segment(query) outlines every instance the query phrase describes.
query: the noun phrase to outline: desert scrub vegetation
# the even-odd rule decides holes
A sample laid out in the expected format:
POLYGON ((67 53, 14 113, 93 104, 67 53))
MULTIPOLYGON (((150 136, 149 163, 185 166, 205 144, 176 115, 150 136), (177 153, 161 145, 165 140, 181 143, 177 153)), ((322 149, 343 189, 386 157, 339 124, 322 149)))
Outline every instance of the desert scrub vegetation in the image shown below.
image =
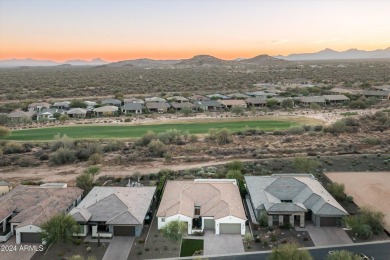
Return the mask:
POLYGON ((76 153, 75 151, 68 148, 60 148, 50 155, 49 159, 49 163, 52 165, 60 165, 65 164, 72 163, 76 161, 76 153))
POLYGON ((304 173, 308 173, 313 172, 319 165, 320 167, 320 162, 316 161, 318 160, 311 159, 304 157, 295 157, 292 162, 293 167, 295 168, 297 172, 304 173))
POLYGON ((378 234, 382 233, 384 228, 385 222, 383 213, 366 207, 360 209, 359 214, 346 216, 343 219, 343 221, 347 227, 351 228, 354 235, 357 237, 364 239, 370 239, 373 234, 378 234))
POLYGON ((215 142, 220 145, 224 145, 232 142, 233 141, 231 131, 225 128, 221 129, 210 128, 212 129, 209 129, 209 133, 207 137, 207 139, 215 142))
POLYGON ((346 199, 345 190, 345 185, 341 183, 334 182, 330 184, 326 187, 326 188, 331 195, 337 200, 339 201, 343 201, 346 199))

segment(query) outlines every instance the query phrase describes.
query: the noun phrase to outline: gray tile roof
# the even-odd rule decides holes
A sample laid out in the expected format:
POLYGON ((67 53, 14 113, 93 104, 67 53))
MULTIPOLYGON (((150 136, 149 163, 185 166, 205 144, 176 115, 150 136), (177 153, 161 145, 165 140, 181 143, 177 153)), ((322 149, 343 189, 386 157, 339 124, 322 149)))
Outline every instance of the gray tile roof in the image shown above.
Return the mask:
POLYGON ((71 109, 68 111, 67 110, 67 114, 76 115, 85 115, 87 112, 88 111, 82 108, 73 108, 71 109))
POLYGON ((141 103, 125 103, 122 107, 123 110, 129 111, 142 110, 143 108, 143 104, 141 103))
POLYGON ((324 100, 331 101, 346 101, 350 100, 347 96, 343 95, 324 95, 322 96, 326 99, 324 100))
POLYGON ((103 99, 101 103, 103 104, 114 105, 121 105, 122 103, 122 101, 115 99, 105 99, 104 101, 103 99))
POLYGON ((302 102, 307 103, 325 103, 326 101, 324 97, 320 96, 308 96, 304 97, 296 98, 302 102))
POLYGON ((9 183, 4 181, 0 181, 0 186, 13 186, 9 183))
POLYGON ((384 90, 382 91, 365 91, 364 90, 363 95, 368 96, 388 96, 390 95, 390 91, 384 90))
POLYGON ((195 102, 195 105, 198 107, 210 107, 221 108, 224 106, 221 103, 216 100, 204 100, 206 101, 201 101, 195 102))
POLYGON ((156 187, 94 187, 76 208, 72 209, 70 213, 75 219, 75 220, 80 222, 97 221, 102 221, 108 224, 142 224, 145 216, 146 215, 153 198, 156 187))
POLYGON ((252 98, 248 98, 245 100, 247 104, 265 104, 267 103, 267 99, 263 97, 256 97, 252 98))
POLYGON ((149 102, 145 104, 148 109, 158 109, 165 110, 169 108, 171 106, 168 103, 164 102, 149 102))
POLYGON ((259 176, 245 176, 247 186, 254 208, 259 209, 265 209, 270 212, 296 212, 305 211, 309 209, 315 214, 324 216, 345 215, 349 214, 343 208, 312 175, 296 175, 291 174, 287 175, 275 175, 263 177, 259 176))

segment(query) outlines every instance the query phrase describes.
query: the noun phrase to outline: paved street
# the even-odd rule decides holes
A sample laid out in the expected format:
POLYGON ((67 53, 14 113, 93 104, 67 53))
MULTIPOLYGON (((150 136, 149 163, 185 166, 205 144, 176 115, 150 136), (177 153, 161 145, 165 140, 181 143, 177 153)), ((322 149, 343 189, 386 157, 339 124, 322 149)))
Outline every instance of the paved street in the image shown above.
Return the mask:
POLYGON ((244 248, 241 235, 227 234, 215 235, 213 231, 206 231, 204 235, 204 255, 214 255, 234 253, 239 253, 244 252, 244 248))
MULTIPOLYGON (((330 247, 312 248, 308 249, 315 260, 324 260, 330 250, 340 250, 344 249, 350 251, 358 253, 363 253, 367 255, 373 256, 375 260, 388 260, 390 255, 390 241, 385 242, 363 243, 351 245, 330 247)), ((270 252, 265 252, 261 253, 246 254, 238 255, 232 255, 218 256, 214 257, 212 256, 207 258, 214 260, 222 260, 226 259, 233 260, 266 260, 270 252)))
POLYGON ((112 259, 119 260, 127 260, 133 243, 135 238, 136 237, 124 236, 114 236, 111 241, 109 245, 103 258, 103 260, 114 260, 112 259))

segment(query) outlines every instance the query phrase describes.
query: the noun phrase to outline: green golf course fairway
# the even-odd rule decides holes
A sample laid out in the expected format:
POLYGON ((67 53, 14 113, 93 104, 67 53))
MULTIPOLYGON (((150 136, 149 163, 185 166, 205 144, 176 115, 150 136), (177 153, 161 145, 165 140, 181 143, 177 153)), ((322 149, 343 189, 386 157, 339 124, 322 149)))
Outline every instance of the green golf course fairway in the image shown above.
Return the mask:
POLYGON ((219 121, 196 123, 161 124, 145 125, 92 125, 74 126, 58 127, 38 128, 12 131, 10 135, 6 138, 7 140, 28 141, 40 141, 53 140, 55 135, 60 134, 61 136, 65 134, 70 138, 79 139, 97 139, 120 138, 137 138, 142 136, 148 131, 153 131, 157 133, 166 131, 170 129, 176 129, 182 131, 188 131, 192 134, 207 134, 210 128, 215 128, 217 129, 226 128, 232 131, 238 131, 247 128, 258 129, 266 131, 285 129, 300 124, 296 122, 286 121, 262 120, 257 120, 255 121, 237 121, 233 122, 219 121))

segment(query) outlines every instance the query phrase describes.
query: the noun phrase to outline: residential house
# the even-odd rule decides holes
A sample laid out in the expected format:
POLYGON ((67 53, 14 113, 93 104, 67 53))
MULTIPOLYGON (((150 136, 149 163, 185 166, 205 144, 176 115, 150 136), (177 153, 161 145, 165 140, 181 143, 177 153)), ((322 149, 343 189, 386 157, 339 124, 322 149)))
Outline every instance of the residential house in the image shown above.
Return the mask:
POLYGON ((117 114, 117 113, 119 109, 117 106, 102 106, 104 107, 99 107, 94 109, 93 112, 94 112, 96 116, 111 116, 117 114))
POLYGON ((153 97, 149 98, 145 98, 145 103, 150 103, 155 102, 162 103, 166 103, 167 101, 166 99, 158 97, 153 97))
POLYGON ((165 102, 146 102, 146 108, 147 108, 149 112, 163 113, 167 112, 167 111, 170 106, 171 105, 165 102))
POLYGON ((210 98, 200 95, 193 95, 189 97, 188 96, 189 101, 192 101, 190 102, 195 103, 197 101, 209 101, 210 99, 210 98))
POLYGON ((132 103, 126 102, 122 107, 122 112, 125 114, 142 114, 142 113, 143 107, 144 109, 143 103, 132 103))
POLYGON ((172 103, 172 102, 181 103, 186 103, 190 101, 186 98, 181 96, 173 96, 166 99, 168 100, 168 101, 172 103))
POLYGON ((54 116, 55 113, 64 114, 65 114, 66 110, 63 110, 54 108, 50 108, 48 109, 43 109, 37 113, 35 114, 34 118, 38 121, 43 119, 44 120, 56 120, 56 118, 54 116))
POLYGON ((216 93, 214 94, 210 94, 205 96, 213 100, 229 99, 230 99, 229 97, 221 94, 216 93))
POLYGON ((80 202, 83 191, 76 187, 52 186, 44 187, 19 185, 4 195, 0 197, 0 228, 1 232, 0 241, 7 241, 12 235, 16 235, 16 243, 43 243, 40 235, 41 229, 41 225, 48 221, 54 216, 61 213, 67 213, 80 202))
POLYGON ((341 104, 347 102, 351 101, 350 100, 347 96, 343 95, 323 95, 323 96, 328 104, 341 104))
POLYGON ((97 106, 97 102, 91 101, 84 101, 84 103, 86 106, 87 111, 93 111, 93 109, 97 106))
POLYGON ((225 108, 229 109, 233 107, 241 107, 246 108, 247 106, 247 102, 246 104, 245 100, 238 99, 236 100, 230 99, 228 100, 219 100, 219 101, 224 107, 225 108))
POLYGON ((264 213, 267 217, 269 226, 280 226, 287 225, 304 227, 307 221, 311 221, 317 226, 340 226, 342 217, 348 215, 346 211, 311 174, 274 174, 271 176, 245 176, 249 197, 248 205, 251 212, 251 216, 259 220, 264 213))
POLYGON ((85 118, 87 113, 87 110, 82 108, 73 108, 66 112, 66 113, 69 117, 76 118, 85 118))
POLYGON ((79 236, 85 236, 89 234, 93 237, 109 238, 115 236, 132 236, 139 237, 142 231, 145 219, 152 217, 151 207, 154 197, 156 187, 99 187, 95 186, 81 202, 78 206, 72 209, 69 214, 81 225, 79 236))
POLYGON ((390 91, 390 85, 383 85, 379 86, 373 86, 372 88, 377 90, 390 91))
POLYGON ((253 92, 249 92, 245 94, 251 97, 256 97, 269 98, 274 97, 279 95, 276 93, 261 91, 257 91, 253 92))
POLYGON ((249 98, 249 96, 241 93, 234 93, 227 96, 231 99, 245 99, 249 98))
POLYGON ((244 101, 247 103, 247 106, 254 107, 262 107, 266 106, 267 102, 267 99, 263 97, 259 97, 261 96, 257 97, 248 98, 244 101))
POLYGON ((390 90, 379 90, 371 91, 367 90, 369 91, 363 91, 363 96, 368 97, 374 97, 376 98, 386 100, 384 99, 389 99, 390 94, 390 90))
POLYGON ((54 108, 62 110, 69 110, 70 106, 70 102, 68 101, 63 101, 59 102, 55 102, 51 107, 52 108, 54 108))
POLYGON ((123 102, 117 99, 104 99, 106 100, 102 100, 101 104, 104 106, 106 105, 111 106, 115 106, 119 108, 121 107, 122 103, 123 102))
POLYGON ((9 183, 4 181, 0 181, 0 196, 1 196, 12 190, 12 185, 9 183))
POLYGON ((197 108, 199 111, 199 109, 203 111, 219 111, 223 109, 223 105, 219 102, 216 100, 206 100, 204 101, 200 101, 194 102, 194 104, 197 108))
POLYGON ((145 102, 144 100, 137 98, 125 98, 124 100, 124 104, 129 103, 135 103, 144 104, 145 102))
POLYGON ((39 112, 43 109, 49 109, 51 105, 49 103, 43 102, 35 102, 37 103, 32 103, 28 105, 28 111, 32 111, 39 112))
POLYGON ((304 106, 310 106, 312 104, 325 105, 326 103, 326 101, 324 97, 320 96, 302 96, 304 97, 299 97, 294 99, 300 104, 304 106))
POLYGON ((167 181, 158 211, 156 215, 158 218, 158 229, 162 229, 165 225, 171 221, 176 220, 185 221, 188 228, 187 233, 190 234, 207 230, 211 230, 217 234, 245 234, 245 223, 247 219, 236 180, 230 179, 197 179, 190 181, 167 181))
POLYGON ((188 108, 192 110, 194 110, 195 106, 195 105, 189 102, 171 102, 171 104, 170 104, 173 109, 177 112, 181 111, 184 108, 188 108))
POLYGON ((30 111, 26 112, 21 110, 15 110, 7 115, 10 120, 14 122, 24 120, 31 120, 35 113, 34 111, 30 111))

